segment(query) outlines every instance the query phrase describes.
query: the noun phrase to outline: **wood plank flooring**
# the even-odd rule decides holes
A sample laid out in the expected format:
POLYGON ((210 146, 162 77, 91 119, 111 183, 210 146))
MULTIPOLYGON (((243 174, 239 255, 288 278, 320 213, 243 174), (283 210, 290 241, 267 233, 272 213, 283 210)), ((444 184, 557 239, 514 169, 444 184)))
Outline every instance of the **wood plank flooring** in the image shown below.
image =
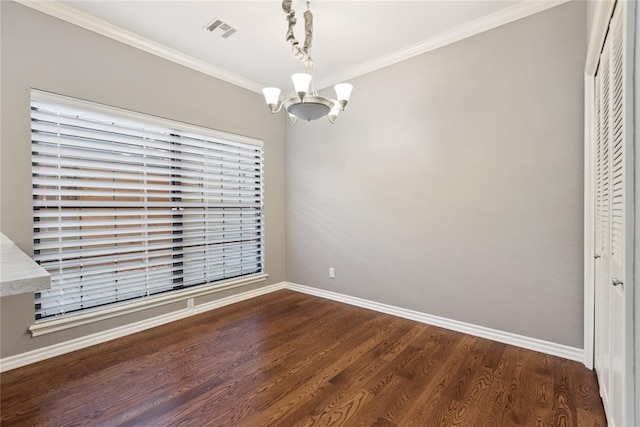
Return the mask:
POLYGON ((2 426, 138 425, 153 426, 457 426, 606 426, 595 375, 578 363, 290 291, 280 291, 8 372, 0 374, 0 417, 2 426))

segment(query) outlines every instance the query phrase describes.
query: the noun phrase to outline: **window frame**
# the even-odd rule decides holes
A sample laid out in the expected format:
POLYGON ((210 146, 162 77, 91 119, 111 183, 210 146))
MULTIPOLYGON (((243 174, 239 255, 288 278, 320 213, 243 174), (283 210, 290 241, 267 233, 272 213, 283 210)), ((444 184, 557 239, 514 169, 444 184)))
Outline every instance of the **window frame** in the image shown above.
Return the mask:
MULTIPOLYGON (((31 100, 52 103, 56 103, 101 115, 114 115, 123 120, 130 120, 164 128, 168 128, 184 133, 189 133, 231 142, 254 145, 260 147, 260 197, 259 222, 261 227, 259 244, 260 252, 260 271, 255 273, 195 285, 162 293, 158 293, 123 301, 119 301, 100 306, 74 311, 61 316, 46 317, 35 320, 35 324, 30 329, 33 336, 57 331, 109 318, 202 296, 266 280, 268 276, 265 272, 265 240, 264 179, 264 164, 263 141, 253 138, 212 129, 151 115, 43 91, 31 88, 31 100)), ((32 229, 35 239, 36 222, 34 221, 32 229)), ((173 193, 166 193, 171 198, 173 193)))

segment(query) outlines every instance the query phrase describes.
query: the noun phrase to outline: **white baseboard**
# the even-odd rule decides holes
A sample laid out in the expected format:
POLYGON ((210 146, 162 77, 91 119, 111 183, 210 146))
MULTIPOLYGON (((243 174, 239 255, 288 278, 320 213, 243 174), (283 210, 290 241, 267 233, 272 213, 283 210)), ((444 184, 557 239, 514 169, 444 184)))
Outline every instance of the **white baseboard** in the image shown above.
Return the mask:
POLYGON ((57 356, 88 347, 168 323, 218 308, 276 291, 285 288, 285 283, 279 283, 244 292, 196 306, 192 309, 186 308, 116 328, 82 337, 34 350, 0 359, 0 373, 24 366, 57 356))
POLYGON ((499 342, 583 363, 583 349, 573 347, 485 327, 458 321, 407 309, 359 298, 298 284, 288 282, 284 285, 287 289, 320 297, 392 315, 427 324, 440 327, 499 342))
POLYGON ((280 290, 286 289, 340 302, 403 318, 460 332, 576 361, 583 362, 583 349, 563 345, 441 317, 389 305, 320 289, 288 282, 274 284, 199 305, 192 309, 186 308, 123 326, 34 350, 0 359, 0 372, 4 372, 118 338, 218 308, 280 290))

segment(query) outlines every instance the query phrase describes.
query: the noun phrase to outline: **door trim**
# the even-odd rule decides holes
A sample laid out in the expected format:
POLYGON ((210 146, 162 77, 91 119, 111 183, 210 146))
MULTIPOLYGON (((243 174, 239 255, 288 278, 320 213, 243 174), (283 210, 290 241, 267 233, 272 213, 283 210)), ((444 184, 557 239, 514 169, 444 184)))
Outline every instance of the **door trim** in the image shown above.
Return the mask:
POLYGON ((595 335, 595 262, 594 258, 595 248, 594 238, 595 220, 593 212, 594 194, 593 165, 594 137, 593 133, 595 92, 595 76, 585 75, 584 81, 585 89, 584 99, 585 105, 584 154, 584 346, 583 364, 589 369, 594 369, 595 335))
POLYGON ((594 189, 593 184, 594 178, 593 161, 594 137, 593 133, 594 119, 593 105, 595 97, 594 91, 596 70, 615 4, 615 0, 607 0, 597 2, 587 50, 584 79, 585 102, 584 117, 584 357, 583 364, 590 369, 594 369, 595 313, 595 296, 594 258, 595 249, 594 236, 595 220, 592 210, 594 198, 594 189))

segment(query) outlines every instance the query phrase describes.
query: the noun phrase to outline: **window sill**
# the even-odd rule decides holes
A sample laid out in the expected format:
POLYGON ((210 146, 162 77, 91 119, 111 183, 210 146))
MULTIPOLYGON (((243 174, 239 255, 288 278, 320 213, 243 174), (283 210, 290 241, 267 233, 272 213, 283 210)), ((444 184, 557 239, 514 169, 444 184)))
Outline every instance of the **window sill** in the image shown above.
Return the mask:
POLYGON ((55 318, 39 321, 32 325, 29 329, 33 337, 40 336, 73 328, 140 311, 181 301, 227 290, 263 281, 268 278, 268 274, 264 273, 231 280, 226 282, 200 286, 162 295, 153 296, 135 301, 107 307, 61 318, 55 318))

